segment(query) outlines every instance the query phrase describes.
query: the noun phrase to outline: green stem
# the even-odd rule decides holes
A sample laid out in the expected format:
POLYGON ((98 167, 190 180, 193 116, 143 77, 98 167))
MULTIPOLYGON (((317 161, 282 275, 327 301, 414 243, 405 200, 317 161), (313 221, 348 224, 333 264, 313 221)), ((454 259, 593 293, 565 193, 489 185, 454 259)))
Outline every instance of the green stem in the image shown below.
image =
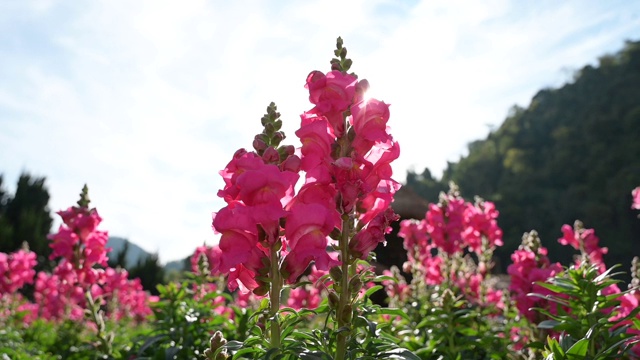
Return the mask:
POLYGON ((107 336, 106 331, 104 320, 100 311, 99 306, 95 302, 91 294, 90 290, 86 290, 85 295, 89 308, 91 317, 97 328, 97 337, 100 342, 100 348, 104 355, 108 356, 112 356, 112 348, 111 343, 107 336))
MULTIPOLYGON (((350 321, 345 321, 344 313, 345 309, 351 302, 351 296, 349 286, 349 266, 350 262, 349 247, 349 237, 351 230, 351 220, 349 215, 343 215, 342 228, 342 234, 339 245, 341 253, 342 267, 342 277, 340 283, 340 293, 339 302, 336 315, 338 319, 338 329, 341 329, 345 327, 350 329, 351 325, 350 321)), ((337 339, 336 360, 344 360, 346 353, 346 345, 348 337, 348 332, 343 332, 339 334, 337 339)))
POLYGON ((279 349, 281 344, 281 331, 278 317, 278 313, 280 306, 280 294, 282 286, 282 280, 279 269, 279 254, 276 248, 276 244, 271 247, 271 282, 270 301, 271 341, 271 347, 279 349))

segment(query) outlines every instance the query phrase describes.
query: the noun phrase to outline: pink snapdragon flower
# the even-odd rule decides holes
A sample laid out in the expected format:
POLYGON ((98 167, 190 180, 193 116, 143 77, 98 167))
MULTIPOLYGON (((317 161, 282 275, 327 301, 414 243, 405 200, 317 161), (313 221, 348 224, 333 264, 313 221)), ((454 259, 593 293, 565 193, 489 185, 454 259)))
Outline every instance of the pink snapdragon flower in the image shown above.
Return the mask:
POLYGON ((60 227, 58 232, 49 236, 51 242, 50 247, 54 250, 50 256, 51 260, 61 257, 72 263, 77 270, 90 269, 96 264, 105 267, 107 266, 107 253, 112 249, 107 249, 106 245, 108 238, 107 232, 96 230, 102 220, 96 209, 90 209, 78 206, 74 206, 66 210, 57 212, 63 218, 63 223, 60 227))
POLYGON ((632 204, 631 208, 640 210, 640 186, 638 187, 636 187, 632 192, 632 204))
POLYGON ((40 314, 44 319, 81 321, 85 316, 89 296, 98 306, 105 306, 105 316, 117 319, 126 317, 140 320, 152 314, 148 304, 152 298, 143 290, 139 279, 129 280, 127 271, 122 270, 118 271, 108 267, 106 242, 108 238, 107 232, 97 230, 102 219, 95 208, 89 208, 88 190, 85 185, 77 206, 58 212, 64 222, 57 233, 50 235, 52 252, 51 259, 61 258, 51 274, 42 272, 38 273, 35 282, 34 300, 40 314))
POLYGON ((325 74, 319 71, 313 71, 308 75, 305 87, 308 89, 310 94, 309 99, 311 103, 317 105, 310 112, 324 115, 331 125, 333 132, 337 137, 341 137, 345 131, 343 113, 349 108, 353 101, 356 91, 356 86, 357 80, 354 76, 335 70, 325 74))
POLYGON ((104 283, 101 296, 113 305, 111 310, 107 312, 107 316, 116 320, 127 318, 131 318, 137 321, 141 321, 153 313, 149 305, 149 297, 144 291, 139 278, 129 279, 127 271, 123 269, 117 270, 108 267, 105 271, 104 283))
POLYGON ((547 256, 547 248, 540 246, 539 239, 534 241, 533 245, 522 246, 511 255, 513 263, 507 267, 507 271, 511 278, 509 289, 520 313, 531 321, 535 323, 537 313, 530 309, 534 307, 550 308, 550 302, 543 299, 526 296, 530 293, 539 293, 545 295, 555 294, 553 292, 535 283, 538 282, 544 282, 549 278, 554 276, 562 271, 562 266, 558 263, 551 263, 547 256))
POLYGON ((479 254, 482 250, 482 238, 486 239, 489 243, 490 247, 503 246, 502 235, 503 233, 497 224, 497 220, 499 213, 496 209, 494 203, 488 201, 484 201, 475 205, 468 203, 464 211, 464 215, 466 227, 463 233, 463 240, 468 246, 470 250, 479 254))
POLYGON ((308 309, 314 309, 318 307, 322 301, 321 295, 327 284, 319 281, 321 277, 327 274, 327 271, 319 270, 314 264, 310 268, 310 272, 306 277, 307 282, 308 280, 312 284, 293 288, 290 292, 287 301, 287 306, 297 310, 305 308, 308 309))
POLYGON ((362 94, 368 83, 348 74, 336 70, 325 73, 314 71, 308 75, 305 86, 309 92, 309 100, 315 106, 301 115, 301 126, 296 132, 302 145, 297 153, 290 147, 276 147, 285 135, 278 131, 281 125, 274 105, 270 106, 262 120, 265 131, 254 138, 255 153, 240 149, 221 173, 226 186, 217 193, 228 205, 214 215, 213 229, 222 234, 219 245, 219 264, 215 270, 228 275, 229 289, 237 288, 261 294, 270 286, 258 277, 274 271, 273 262, 278 261, 280 271, 289 283, 295 282, 312 263, 322 272, 340 264, 336 252, 330 250, 331 234, 342 229, 344 219, 349 219, 359 231, 350 240, 351 256, 366 257, 377 244, 383 242, 388 223, 396 218, 390 209, 391 201, 400 184, 391 179, 392 172, 390 163, 399 156, 399 147, 388 132, 389 105, 377 100, 364 101, 362 94), (294 190, 299 170, 305 171, 304 183, 296 195, 294 190))
POLYGON ((366 154, 376 143, 385 143, 392 139, 390 134, 388 133, 387 124, 390 116, 389 105, 375 99, 371 99, 354 104, 351 108, 352 115, 350 121, 356 135, 352 145, 356 151, 362 154, 366 154))
POLYGON ((456 253, 462 253, 465 248, 462 236, 465 228, 464 219, 464 214, 465 204, 464 199, 451 195, 445 195, 439 204, 430 204, 426 216, 426 229, 434 245, 448 255, 452 255, 456 253))
POLYGON ((26 284, 33 284, 34 280, 35 272, 34 268, 37 264, 36 258, 36 254, 32 252, 23 250, 19 250, 10 254, 0 253, 0 298, 4 294, 12 294, 23 287, 26 284))
POLYGON ((306 203, 296 203, 291 208, 290 214, 287 218, 285 232, 290 250, 284 261, 283 268, 283 272, 286 276, 289 283, 292 283, 302 274, 313 260, 317 268, 324 271, 337 264, 336 260, 330 257, 327 251, 328 241, 328 236, 337 225, 334 210, 318 203, 304 204, 306 203))
POLYGON ((584 254, 590 263, 599 266, 600 272, 604 272, 606 269, 606 265, 602 256, 608 253, 608 247, 601 248, 599 245, 599 239, 595 234, 595 230, 591 229, 585 229, 580 221, 576 221, 573 227, 566 224, 562 226, 563 237, 559 238, 558 242, 563 245, 570 245, 575 249, 585 253, 584 254))
POLYGON ((399 219, 398 215, 394 213, 390 207, 386 207, 385 211, 379 214, 373 219, 359 232, 355 236, 349 244, 350 250, 358 257, 362 259, 366 259, 369 253, 375 249, 380 243, 386 244, 385 235, 391 232, 390 223, 399 219))
MULTIPOLYGON (((243 149, 236 152, 232 160, 221 173, 225 182, 225 187, 217 193, 227 202, 227 206, 215 213, 212 224, 214 231, 222 234, 216 252, 221 255, 209 264, 213 273, 228 274, 228 288, 233 291, 239 288, 243 291, 253 291, 264 285, 255 278, 269 262, 270 253, 269 248, 281 242, 281 220, 289 213, 283 208, 291 202, 299 175, 279 166, 277 151, 277 160, 270 155, 267 147, 262 157, 254 152, 248 152, 243 149)), ((287 159, 291 159, 293 155, 289 154, 287 159)))

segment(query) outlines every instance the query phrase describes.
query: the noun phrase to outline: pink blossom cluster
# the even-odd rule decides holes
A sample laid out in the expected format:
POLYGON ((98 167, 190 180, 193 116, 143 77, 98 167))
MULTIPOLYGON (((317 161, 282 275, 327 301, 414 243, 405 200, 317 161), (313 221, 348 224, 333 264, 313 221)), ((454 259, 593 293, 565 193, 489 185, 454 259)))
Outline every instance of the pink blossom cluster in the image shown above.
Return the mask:
POLYGON ((418 221, 408 220, 402 221, 399 234, 404 240, 404 246, 408 254, 408 261, 404 265, 404 271, 409 272, 416 268, 424 274, 426 283, 432 285, 440 284, 447 277, 459 279, 460 285, 470 290, 472 294, 477 293, 477 289, 488 269, 484 260, 479 262, 477 270, 478 276, 471 276, 451 274, 444 274, 443 257, 451 257, 455 255, 462 255, 467 251, 476 253, 479 259, 483 259, 482 255, 498 246, 502 246, 502 232, 497 223, 498 212, 493 203, 486 201, 479 201, 475 204, 465 202, 455 190, 447 194, 442 194, 439 204, 430 204, 424 220, 418 221))
POLYGON ((33 284, 36 272, 34 269, 37 263, 36 258, 36 254, 32 252, 23 250, 19 250, 15 252, 8 254, 0 252, 0 298, 5 294, 12 294, 23 287, 26 284, 33 284))
MULTIPOLYGON (((264 135, 258 135, 254 143, 255 151, 238 150, 231 161, 221 173, 225 183, 224 188, 217 193, 228 204, 214 215, 213 229, 221 235, 219 244, 207 253, 213 273, 228 274, 228 286, 230 290, 252 291, 263 295, 268 285, 259 278, 269 272, 273 261, 272 250, 276 249, 283 260, 278 267, 288 283, 294 283, 313 262, 318 270, 325 271, 340 263, 336 254, 326 249, 333 243, 329 235, 336 230, 342 230, 343 216, 356 218, 358 231, 349 243, 349 248, 354 257, 366 258, 390 230, 389 223, 397 218, 389 206, 400 184, 391 179, 392 172, 390 163, 399 156, 399 147, 388 132, 389 109, 386 103, 373 99, 364 100, 363 93, 368 86, 367 81, 358 81, 355 76, 335 70, 325 74, 316 70, 308 75, 306 85, 313 108, 301 115, 301 127, 296 133, 303 145, 297 152, 291 147, 268 147, 264 135), (300 169, 305 172, 304 182, 295 193, 300 169)), ((272 123, 265 124, 266 134, 272 123)))
POLYGON ((632 204, 631 208, 640 210, 640 186, 638 187, 636 187, 632 192, 632 204))
POLYGON ((591 264, 598 265, 602 273, 607 269, 602 256, 608 252, 608 247, 601 248, 599 245, 599 239, 595 234, 595 229, 586 229, 580 221, 576 221, 573 227, 567 224, 563 225, 561 229, 564 237, 559 238, 558 242, 563 245, 570 245, 575 249, 580 251, 586 259, 578 259, 578 266, 582 260, 587 260, 591 264))
POLYGON ((311 72, 307 78, 306 86, 310 94, 309 98, 314 107, 301 115, 301 127, 296 133, 301 142, 301 170, 306 172, 305 181, 289 209, 291 213, 287 220, 286 236, 289 241, 290 252, 284 262, 283 271, 291 282, 301 274, 312 260, 318 269, 326 270, 335 262, 325 250, 328 245, 328 235, 335 229, 341 229, 341 217, 356 213, 359 231, 350 241, 349 248, 354 257, 365 258, 379 243, 384 242, 384 235, 390 231, 389 223, 398 218, 389 207, 395 193, 401 185, 392 179, 391 162, 399 156, 399 147, 388 131, 389 105, 375 99, 366 99, 362 96, 368 87, 366 80, 360 81, 353 75, 334 70, 325 74, 318 71, 311 72))
POLYGON ((96 230, 102 219, 95 208, 91 209, 81 206, 74 206, 56 213, 61 216, 63 221, 57 233, 50 235, 52 253, 50 257, 51 261, 62 257, 61 263, 69 263, 79 278, 80 282, 94 283, 98 280, 99 272, 93 267, 97 265, 107 267, 107 254, 111 249, 106 248, 108 237, 107 232, 96 230))
POLYGON ((326 271, 318 270, 315 266, 311 266, 310 272, 306 277, 311 284, 303 286, 299 286, 290 290, 286 305, 294 309, 299 310, 304 308, 309 309, 316 309, 320 304, 322 300, 321 295, 327 284, 319 280, 328 273, 326 271))
POLYGON ((228 288, 233 291, 240 287, 243 292, 252 291, 266 284, 256 279, 257 275, 269 273, 271 259, 270 250, 272 246, 283 246, 280 235, 281 229, 280 222, 288 213, 284 208, 291 200, 294 194, 294 187, 300 175, 270 163, 256 153, 241 149, 235 153, 234 157, 221 173, 225 182, 225 187, 217 193, 228 204, 214 215, 213 224, 214 230, 222 235, 215 253, 225 254, 210 261, 211 271, 217 273, 228 274, 228 288))
POLYGON ((426 284, 431 285, 436 285, 440 284, 444 281, 443 268, 443 258, 437 255, 437 247, 431 242, 426 229, 426 221, 405 220, 400 223, 400 229, 398 235, 404 239, 404 247, 407 252, 408 261, 403 264, 403 271, 410 273, 417 271, 422 272, 426 284))
POLYGON ((407 283, 403 276, 399 272, 399 271, 396 267, 392 267, 392 270, 383 270, 383 275, 396 279, 394 280, 383 280, 382 284, 385 288, 385 290, 390 299, 399 301, 401 303, 405 303, 409 298, 412 292, 411 288, 407 283))
MULTIPOLYGON (((20 308, 29 312, 25 321, 38 317, 52 320, 67 319, 76 321, 84 318, 87 307, 87 293, 97 304, 106 305, 106 315, 115 319, 130 318, 141 320, 152 313, 148 304, 152 299, 143 290, 139 279, 129 280, 126 270, 117 270, 107 267, 106 244, 108 237, 107 232, 96 230, 102 220, 95 209, 90 209, 86 206, 75 206, 58 213, 64 220, 58 232, 50 236, 52 252, 51 259, 61 258, 51 274, 40 272, 35 277, 34 303, 23 303, 20 308)), ((14 291, 25 283, 33 283, 35 260, 35 253, 18 252, 10 256, 8 267, 12 275, 9 290, 14 291)), ((0 254, 0 275, 3 268, 2 254, 0 254)), ((0 277, 0 287, 3 283, 4 275, 0 277)))
POLYGON ((144 290, 139 278, 129 279, 129 275, 127 271, 123 269, 106 268, 105 271, 105 277, 100 297, 107 303, 107 316, 119 320, 125 318, 133 319, 140 322, 152 314, 149 303, 155 302, 159 299, 154 296, 150 296, 144 290))
POLYGON ((540 241, 534 231, 525 235, 523 239, 523 244, 511 256, 513 263, 508 266, 507 271, 511 278, 509 288, 512 297, 521 315, 535 323, 537 314, 532 307, 548 308, 550 304, 548 300, 527 296, 530 293, 537 293, 545 295, 549 295, 553 293, 549 290, 540 286, 535 282, 543 282, 559 273, 563 270, 559 263, 551 263, 547 255, 548 253, 547 249, 541 246, 540 241))
MULTIPOLYGON (((628 316, 632 311, 640 306, 640 292, 636 291, 630 293, 626 293, 620 296, 619 300, 621 302, 617 313, 608 320, 612 321, 617 321, 622 319, 628 316)), ((621 326, 629 325, 630 327, 627 331, 627 333, 632 334, 636 336, 640 336, 640 330, 633 327, 634 318, 621 322, 620 325, 621 326)), ((636 343, 631 350, 636 356, 640 357, 640 343, 636 343)), ((640 314, 637 314, 635 318, 636 321, 640 321, 640 314)))

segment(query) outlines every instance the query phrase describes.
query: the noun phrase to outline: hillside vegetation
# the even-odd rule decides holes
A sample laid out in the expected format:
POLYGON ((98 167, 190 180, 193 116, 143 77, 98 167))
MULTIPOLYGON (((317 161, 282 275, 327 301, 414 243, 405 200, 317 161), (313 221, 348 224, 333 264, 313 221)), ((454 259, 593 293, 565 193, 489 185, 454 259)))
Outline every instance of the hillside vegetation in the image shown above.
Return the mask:
POLYGON ((407 185, 432 202, 436 202, 438 192, 446 189, 449 181, 454 180, 467 198, 476 195, 495 202, 501 213, 499 222, 504 231, 505 246, 499 254, 503 265, 510 262, 508 256, 520 243, 523 232, 536 229, 552 255, 563 261, 569 260, 567 249, 557 243, 562 224, 572 224, 577 219, 582 220, 586 227, 595 229, 603 245, 609 247, 609 254, 604 258, 609 265, 619 263, 628 268, 632 255, 640 249, 640 223, 631 209, 631 190, 640 184, 640 41, 628 43, 619 53, 601 57, 597 67, 586 66, 577 72, 573 81, 558 89, 543 89, 536 94, 527 108, 514 106, 503 124, 484 139, 468 144, 468 155, 448 164, 441 179, 435 179, 427 168, 421 175, 411 172, 407 175, 407 185))

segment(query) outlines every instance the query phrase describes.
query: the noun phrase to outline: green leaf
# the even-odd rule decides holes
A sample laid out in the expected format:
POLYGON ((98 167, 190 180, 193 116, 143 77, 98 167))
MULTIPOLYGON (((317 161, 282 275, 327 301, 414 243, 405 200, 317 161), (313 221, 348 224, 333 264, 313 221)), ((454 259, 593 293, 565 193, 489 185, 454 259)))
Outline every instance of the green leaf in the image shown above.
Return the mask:
POLYGON ((540 329, 554 329, 557 325, 561 324, 561 322, 554 320, 545 320, 541 322, 536 326, 540 329))
POLYGON ((583 338, 574 344, 567 350, 566 355, 571 359, 584 359, 586 356, 588 350, 589 344, 589 340, 585 338, 583 338))
POLYGON ((379 285, 376 285, 370 288, 366 291, 364 296, 366 297, 370 297, 372 294, 381 289, 383 289, 383 286, 379 285))
POLYGON ((554 360, 560 360, 565 358, 565 354, 557 340, 549 337, 547 340, 547 344, 551 351, 552 351, 554 360))
POLYGON ((376 313, 384 315, 398 316, 403 318, 407 320, 411 320, 410 319, 408 315, 404 310, 396 308, 381 308, 376 311, 376 313))
MULTIPOLYGON (((249 348, 243 348, 235 353, 234 354, 232 358, 233 360, 242 358, 244 355, 251 354, 255 353, 262 352, 262 350, 257 348, 251 347, 249 348)), ((255 356, 251 357, 254 358, 258 358, 255 356)))
POLYGON ((299 354, 300 359, 309 360, 332 360, 333 358, 329 355, 323 352, 319 351, 312 351, 306 350, 299 354))
POLYGON ((410 351, 404 348, 398 348, 386 351, 375 356, 380 359, 401 359, 416 360, 420 360, 420 357, 419 357, 410 351))

